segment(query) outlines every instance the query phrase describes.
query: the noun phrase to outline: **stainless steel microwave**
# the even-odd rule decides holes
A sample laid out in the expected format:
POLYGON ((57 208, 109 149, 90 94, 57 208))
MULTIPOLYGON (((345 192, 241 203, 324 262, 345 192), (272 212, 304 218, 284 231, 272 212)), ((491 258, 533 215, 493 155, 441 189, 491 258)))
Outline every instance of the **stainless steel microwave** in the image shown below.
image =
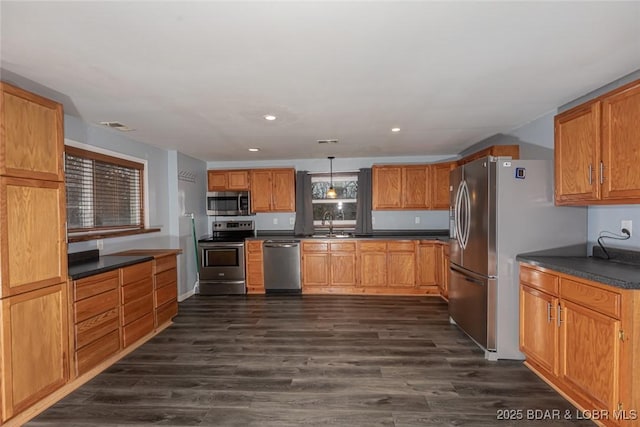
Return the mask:
POLYGON ((241 191, 237 192, 208 192, 206 197, 207 215, 214 216, 242 216, 251 215, 250 202, 250 192, 246 191, 241 191))

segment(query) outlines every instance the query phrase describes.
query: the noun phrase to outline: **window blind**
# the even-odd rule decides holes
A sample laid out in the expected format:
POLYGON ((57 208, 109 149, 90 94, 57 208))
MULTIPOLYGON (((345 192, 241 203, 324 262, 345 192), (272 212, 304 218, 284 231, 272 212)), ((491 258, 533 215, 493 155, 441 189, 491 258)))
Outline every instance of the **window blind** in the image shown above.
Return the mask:
POLYGON ((102 154, 67 146, 65 150, 65 172, 68 228, 70 232, 87 231, 110 229, 143 228, 144 211, 142 202, 143 198, 143 164, 102 154))

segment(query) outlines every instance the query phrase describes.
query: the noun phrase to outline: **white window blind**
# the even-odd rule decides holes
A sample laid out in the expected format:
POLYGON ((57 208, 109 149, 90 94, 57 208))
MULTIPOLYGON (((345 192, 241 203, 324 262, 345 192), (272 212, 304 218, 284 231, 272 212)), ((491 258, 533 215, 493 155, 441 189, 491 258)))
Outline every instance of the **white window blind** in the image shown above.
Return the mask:
POLYGON ((70 232, 116 229, 144 228, 143 196, 143 180, 144 164, 72 147, 65 146, 65 170, 68 228, 70 232))

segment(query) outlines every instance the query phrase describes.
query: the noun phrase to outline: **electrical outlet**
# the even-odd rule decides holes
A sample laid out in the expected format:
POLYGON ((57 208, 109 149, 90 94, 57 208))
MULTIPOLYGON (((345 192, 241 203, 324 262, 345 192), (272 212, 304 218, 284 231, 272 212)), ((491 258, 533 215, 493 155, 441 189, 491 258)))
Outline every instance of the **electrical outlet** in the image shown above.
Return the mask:
POLYGON ((99 250, 103 250, 104 244, 103 246, 103 241, 102 239, 98 239, 96 242, 96 248, 99 250))
POLYGON ((375 218, 376 217, 372 216, 372 225, 375 224, 375 218))
POLYGON ((273 223, 274 225, 278 225, 278 218, 273 218, 273 223))
POLYGON ((419 216, 415 216, 414 220, 415 224, 420 224, 420 218, 419 216))
POLYGON ((622 220, 621 223, 621 229, 627 229, 629 232, 630 237, 632 234, 632 220, 622 220))
POLYGON ((293 216, 289 218, 289 224, 291 225, 295 225, 295 217, 293 216))

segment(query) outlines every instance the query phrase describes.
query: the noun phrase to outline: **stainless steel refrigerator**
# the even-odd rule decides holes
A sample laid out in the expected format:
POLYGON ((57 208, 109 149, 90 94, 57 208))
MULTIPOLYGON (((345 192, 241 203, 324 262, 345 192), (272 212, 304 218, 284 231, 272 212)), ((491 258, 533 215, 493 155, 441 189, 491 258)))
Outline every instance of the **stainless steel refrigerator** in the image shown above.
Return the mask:
POLYGON ((553 163, 545 160, 516 160, 489 157, 476 160, 452 170, 450 176, 450 261, 451 279, 449 293, 449 312, 451 321, 456 324, 483 348, 487 359, 525 359, 518 347, 519 337, 519 287, 517 254, 539 250, 586 243, 587 231, 587 210, 583 207, 559 207, 554 205, 553 163))

